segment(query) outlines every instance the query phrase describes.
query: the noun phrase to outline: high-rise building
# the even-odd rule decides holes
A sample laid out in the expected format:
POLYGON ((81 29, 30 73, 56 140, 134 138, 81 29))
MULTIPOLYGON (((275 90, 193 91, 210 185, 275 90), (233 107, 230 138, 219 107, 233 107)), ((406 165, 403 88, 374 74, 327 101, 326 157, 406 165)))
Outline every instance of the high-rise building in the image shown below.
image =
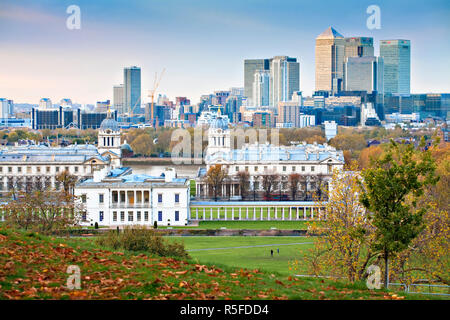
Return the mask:
POLYGON ((299 102, 291 101, 289 102, 279 102, 278 109, 277 124, 280 124, 279 127, 299 127, 300 123, 299 121, 300 111, 301 106, 300 106, 299 102))
POLYGON ((124 103, 124 107, 126 111, 134 114, 140 114, 144 112, 141 108, 141 68, 134 66, 130 67, 124 68, 124 82, 123 89, 124 103))
POLYGON ((41 109, 52 108, 52 103, 50 99, 51 98, 41 98, 39 104, 39 108, 41 109))
POLYGON ((114 109, 118 111, 119 114, 122 114, 127 113, 128 109, 127 111, 124 107, 124 85, 122 84, 113 87, 113 103, 114 109))
POLYGON ((13 113, 13 105, 14 105, 12 100, 4 99, 6 98, 0 98, 0 119, 6 119, 12 117, 13 113))
POLYGON ((293 93, 300 90, 300 63, 297 62, 297 58, 292 58, 285 56, 277 56, 273 57, 270 69, 271 86, 270 91, 271 106, 275 108, 278 106, 278 102, 283 101, 291 101, 293 93))
POLYGON ((381 40, 380 45, 380 57, 382 57, 384 61, 384 92, 386 93, 404 95, 410 95, 410 40, 398 40, 381 40))
POLYGON ((257 70, 270 70, 270 59, 244 59, 244 95, 249 99, 253 99, 253 89, 254 75, 257 70))
POLYGON ((383 59, 378 57, 368 56, 363 57, 348 57, 344 66, 345 82, 344 80, 345 87, 345 91, 365 91, 370 94, 375 91, 379 93, 383 93, 383 59))
POLYGON ((269 106, 270 100, 269 102, 270 92, 270 72, 266 70, 257 70, 254 75, 253 90, 253 94, 252 101, 254 105, 258 107, 261 106, 269 106))
POLYGON ((357 57, 374 56, 373 37, 345 37, 344 40, 344 61, 349 57, 357 57))
POLYGON ((334 93, 339 92, 342 88, 343 74, 344 52, 345 44, 344 37, 330 26, 329 28, 322 33, 316 38, 315 57, 315 87, 316 91, 326 91, 334 93))

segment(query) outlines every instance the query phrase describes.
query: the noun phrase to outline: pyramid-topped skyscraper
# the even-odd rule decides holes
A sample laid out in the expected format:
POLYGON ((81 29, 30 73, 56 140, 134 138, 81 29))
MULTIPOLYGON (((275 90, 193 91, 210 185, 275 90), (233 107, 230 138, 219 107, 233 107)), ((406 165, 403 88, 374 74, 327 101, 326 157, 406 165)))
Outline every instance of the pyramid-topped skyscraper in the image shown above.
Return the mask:
POLYGON ((316 91, 327 91, 331 93, 335 93, 342 90, 344 53, 344 38, 340 33, 330 26, 316 38, 315 57, 316 70, 315 75, 315 87, 316 91))

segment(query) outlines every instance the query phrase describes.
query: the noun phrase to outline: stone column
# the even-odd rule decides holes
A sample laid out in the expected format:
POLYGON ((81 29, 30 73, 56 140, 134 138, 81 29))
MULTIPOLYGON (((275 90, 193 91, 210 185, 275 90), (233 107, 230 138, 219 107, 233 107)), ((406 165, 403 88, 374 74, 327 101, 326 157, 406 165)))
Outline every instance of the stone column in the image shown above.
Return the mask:
POLYGON ((241 219, 241 207, 239 207, 239 222, 241 219))
POLYGON ((198 206, 196 209, 196 220, 198 220, 198 206))
POLYGON ((292 220, 292 205, 289 210, 289 216, 290 218, 288 219, 292 220))
POLYGON ((303 219, 307 220, 306 219, 306 207, 303 207, 303 219))

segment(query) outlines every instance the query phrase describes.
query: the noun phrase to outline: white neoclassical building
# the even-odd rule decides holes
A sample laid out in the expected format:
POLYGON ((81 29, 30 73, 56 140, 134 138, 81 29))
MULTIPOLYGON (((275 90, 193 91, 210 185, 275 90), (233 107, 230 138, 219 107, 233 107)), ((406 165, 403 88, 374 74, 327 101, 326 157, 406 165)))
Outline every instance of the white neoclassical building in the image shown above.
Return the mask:
POLYGON ((318 180, 327 182, 335 169, 342 170, 345 164, 343 153, 328 144, 308 144, 304 142, 296 145, 286 146, 279 146, 266 143, 262 144, 257 142, 252 144, 245 144, 240 148, 234 150, 231 146, 231 135, 227 122, 222 120, 220 114, 211 124, 208 130, 208 146, 205 159, 206 168, 200 168, 196 182, 196 196, 200 198, 211 196, 204 178, 207 171, 213 166, 219 164, 227 171, 229 178, 222 186, 221 196, 235 197, 240 195, 237 174, 242 171, 248 172, 250 180, 250 190, 257 192, 262 192, 262 176, 274 173, 280 176, 280 185, 274 189, 288 192, 288 176, 293 173, 303 176, 310 190, 318 180))
POLYGON ((109 171, 105 168, 94 173, 93 178, 79 182, 75 187, 75 193, 84 211, 82 224, 93 225, 96 221, 99 225, 110 226, 141 225, 153 226, 155 221, 158 225, 169 226, 182 226, 187 225, 189 218, 190 189, 189 180, 184 178, 177 178, 174 168, 168 168, 158 177, 141 174, 132 174, 130 168, 119 168, 109 171))
POLYGON ((65 147, 50 147, 46 145, 28 145, 22 146, 6 147, 0 151, 0 193, 4 195, 8 194, 12 189, 17 190, 28 190, 37 186, 47 188, 54 188, 58 189, 62 187, 56 180, 56 176, 61 172, 66 171, 80 179, 92 177, 95 171, 105 168, 117 168, 121 167, 121 146, 120 129, 116 121, 109 114, 107 119, 103 120, 98 135, 98 147, 89 144, 83 145, 72 145, 65 147))

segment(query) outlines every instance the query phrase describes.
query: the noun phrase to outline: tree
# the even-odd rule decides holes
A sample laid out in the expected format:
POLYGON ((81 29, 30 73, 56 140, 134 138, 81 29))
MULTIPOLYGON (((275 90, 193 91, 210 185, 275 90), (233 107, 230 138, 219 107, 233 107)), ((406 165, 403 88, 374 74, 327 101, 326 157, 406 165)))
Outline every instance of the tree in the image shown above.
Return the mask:
POLYGON ((374 145, 369 147, 362 150, 359 156, 358 163, 359 161, 359 167, 362 169, 368 168, 374 160, 378 158, 382 155, 383 151, 382 147, 379 145, 374 145))
MULTIPOLYGON (((375 228, 375 239, 372 245, 372 249, 382 252, 385 264, 384 281, 386 289, 389 283, 389 260, 390 256, 407 248, 413 239, 417 237, 424 227, 423 218, 426 208, 417 208, 417 200, 423 193, 425 187, 436 183, 438 179, 435 174, 435 164, 430 152, 423 150, 417 153, 412 145, 399 145, 392 141, 387 150, 380 158, 375 160, 372 167, 362 172, 364 183, 361 194, 361 202, 372 214, 372 221, 375 228)), ((420 146, 424 148, 424 139, 420 146)))
POLYGON ((366 269, 377 256, 370 246, 374 236, 374 229, 366 211, 359 201, 359 195, 361 191, 360 181, 361 177, 357 171, 335 171, 330 182, 330 196, 328 202, 320 202, 325 209, 323 214, 326 218, 320 226, 313 224, 308 228, 309 235, 324 234, 315 241, 314 246, 301 261, 295 261, 293 267, 298 268, 300 263, 305 263, 308 270, 316 276, 321 275, 344 278, 352 282, 364 279, 367 275, 366 269))
POLYGON ((237 175, 238 176, 240 192, 243 200, 244 199, 245 199, 248 194, 248 193, 250 186, 250 176, 248 172, 249 171, 239 171, 237 175))
POLYGON ((224 181, 227 176, 227 175, 226 171, 221 168, 223 167, 219 164, 217 165, 211 166, 207 172, 204 179, 206 183, 209 187, 211 191, 212 190, 215 201, 217 201, 218 195, 224 181))
POLYGON ((68 193, 69 194, 73 194, 73 190, 76 183, 78 179, 75 175, 70 174, 67 170, 65 170, 61 172, 56 176, 56 180, 58 183, 62 183, 64 192, 68 193))
POLYGON ((149 134, 145 133, 142 133, 134 139, 131 143, 130 145, 133 150, 135 154, 146 156, 150 156, 152 152, 153 144, 153 142, 149 134))
POLYGON ((265 192, 265 196, 266 198, 270 198, 271 192, 275 187, 275 186, 279 179, 279 175, 272 171, 266 171, 262 176, 262 185, 263 189, 265 192))
POLYGON ((80 205, 76 203, 74 195, 64 192, 56 192, 55 190, 46 189, 42 190, 35 190, 31 192, 26 192, 20 191, 17 198, 2 206, 2 210, 7 213, 5 219, 6 224, 17 228, 21 228, 27 230, 32 230, 44 233, 50 233, 53 231, 63 229, 75 225, 79 222, 81 209, 80 205))
POLYGON ((301 178, 299 173, 293 173, 289 175, 288 180, 288 184, 291 195, 292 200, 294 200, 296 199, 296 195, 299 189, 300 181, 301 178))

